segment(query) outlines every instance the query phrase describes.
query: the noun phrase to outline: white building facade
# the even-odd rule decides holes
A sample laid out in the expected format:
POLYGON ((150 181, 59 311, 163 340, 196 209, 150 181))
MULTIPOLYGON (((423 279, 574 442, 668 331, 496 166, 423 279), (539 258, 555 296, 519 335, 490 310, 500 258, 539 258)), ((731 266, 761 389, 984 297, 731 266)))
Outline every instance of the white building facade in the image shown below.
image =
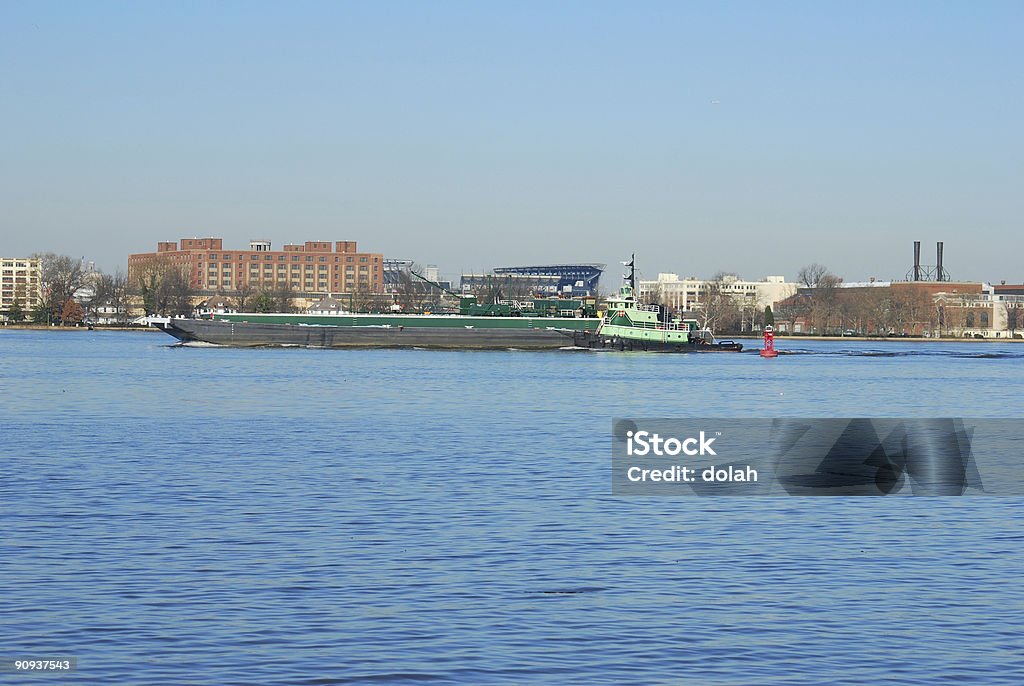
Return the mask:
POLYGON ((776 303, 789 297, 796 293, 798 284, 785 282, 784 276, 768 276, 759 281, 744 281, 732 275, 727 275, 720 281, 707 280, 694 277, 681 278, 675 273, 659 273, 657 280, 638 282, 638 297, 645 302, 657 302, 678 311, 692 311, 701 309, 701 302, 711 291, 733 296, 741 307, 763 310, 768 305, 774 309, 776 303))
POLYGON ((17 304, 26 316, 38 305, 42 298, 41 271, 41 261, 37 258, 0 258, 0 316, 4 316, 17 304))

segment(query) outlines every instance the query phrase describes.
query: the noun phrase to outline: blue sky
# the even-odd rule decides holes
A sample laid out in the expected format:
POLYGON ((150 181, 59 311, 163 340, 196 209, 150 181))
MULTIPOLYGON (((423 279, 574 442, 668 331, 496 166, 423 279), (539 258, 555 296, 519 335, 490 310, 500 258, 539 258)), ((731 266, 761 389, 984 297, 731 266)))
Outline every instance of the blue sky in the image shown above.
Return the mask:
POLYGON ((921 240, 929 263, 937 240, 946 241, 946 265, 955 278, 1024 281, 1019 235, 1024 206, 1023 2, 579 3, 330 2, 4 3, 0 4, 0 228, 0 254, 55 251, 88 257, 107 269, 125 268, 127 253, 153 249, 158 240, 217 234, 235 247, 259 236, 282 242, 354 239, 365 249, 439 265, 446 275, 507 264, 581 260, 614 264, 634 250, 644 274, 668 271, 705 276, 728 269, 750 278, 795 272, 810 261, 822 262, 847 279, 902 277, 910 266, 912 240, 921 240))

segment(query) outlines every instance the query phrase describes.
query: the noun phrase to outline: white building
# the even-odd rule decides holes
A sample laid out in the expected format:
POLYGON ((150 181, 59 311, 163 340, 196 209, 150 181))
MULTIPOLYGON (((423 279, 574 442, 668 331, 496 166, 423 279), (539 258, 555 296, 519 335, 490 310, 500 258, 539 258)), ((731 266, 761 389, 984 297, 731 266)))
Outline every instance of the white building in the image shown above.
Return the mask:
POLYGON ((345 313, 347 311, 343 303, 331 297, 325 297, 312 304, 306 311, 310 314, 316 314, 329 315, 345 313))
POLYGON ((37 258, 0 258, 0 316, 4 316, 17 303, 26 317, 38 305, 42 298, 41 273, 41 261, 37 258))
POLYGON ((776 303, 789 297, 797 292, 797 283, 786 283, 783 276, 768 276, 760 281, 744 281, 732 275, 727 275, 720 281, 715 281, 688 277, 684 279, 673 273, 659 273, 656 281, 642 281, 638 283, 639 298, 646 302, 655 302, 666 305, 675 310, 682 311, 699 310, 701 302, 708 292, 714 290, 736 297, 742 307, 748 306, 761 310, 768 306, 775 308, 776 303))

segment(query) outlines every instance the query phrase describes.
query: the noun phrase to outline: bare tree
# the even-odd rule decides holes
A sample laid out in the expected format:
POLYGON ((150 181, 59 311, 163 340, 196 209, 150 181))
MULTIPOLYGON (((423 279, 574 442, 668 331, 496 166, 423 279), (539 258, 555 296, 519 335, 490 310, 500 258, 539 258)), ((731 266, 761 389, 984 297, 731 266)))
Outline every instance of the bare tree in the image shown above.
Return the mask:
POLYGON ((154 260, 148 264, 136 274, 135 283, 131 285, 136 289, 143 302, 143 307, 147 315, 163 313, 167 303, 162 300, 161 286, 164 276, 173 267, 167 260, 154 260))
POLYGON ((814 263, 801 269, 797 278, 810 290, 808 304, 808 315, 812 328, 823 334, 828 333, 838 319, 838 310, 840 297, 838 292, 841 279, 827 270, 824 266, 814 263))
POLYGON ((417 274, 420 270, 419 264, 413 264, 401 269, 397 273, 397 281, 394 294, 397 302, 405 312, 411 312, 422 309, 423 297, 425 284, 411 274, 414 270, 417 274))
POLYGON ((251 283, 247 280, 243 280, 243 276, 239 275, 239 280, 235 289, 235 306, 239 312, 246 312, 246 307, 250 300, 255 294, 255 290, 251 283))
POLYGON ((108 307, 113 310, 114 319, 120 321, 124 319, 127 311, 128 283, 127 276, 123 272, 119 271, 112 275, 99 272, 94 273, 91 282, 93 294, 87 304, 87 309, 90 314, 95 314, 100 307, 108 307))
POLYGON ((295 290, 291 285, 290 281, 280 281, 277 286, 271 294, 274 301, 275 312, 290 313, 295 311, 294 300, 296 296, 295 290))
POLYGON ((825 266, 818 263, 812 263, 801 268, 798 273, 797 280, 805 286, 809 288, 816 288, 822 281, 825 276, 829 274, 829 270, 825 266))
POLYGON ((1024 314, 1024 303, 1016 302, 1005 302, 1006 313, 1007 317, 1007 328, 1011 337, 1014 337, 1017 328, 1021 326, 1022 318, 1022 314, 1024 314))
POLYGON ((82 268, 81 261, 70 257, 53 253, 43 253, 32 255, 40 260, 41 274, 41 279, 44 295, 44 306, 57 317, 61 316, 65 305, 84 284, 86 274, 82 268))
POLYGON ((196 293, 182 267, 163 260, 148 265, 138 276, 135 286, 142 297, 146 314, 181 315, 189 315, 193 309, 191 301, 196 293))
POLYGON ((165 274, 161 284, 161 296, 167 304, 163 313, 170 315, 190 315, 193 310, 192 299, 195 294, 187 276, 179 269, 170 269, 165 274))
POLYGON ((709 282, 700 297, 700 304, 704 317, 703 326, 713 331, 738 331, 742 326, 742 314, 740 306, 733 294, 726 291, 724 284, 720 281, 709 282))

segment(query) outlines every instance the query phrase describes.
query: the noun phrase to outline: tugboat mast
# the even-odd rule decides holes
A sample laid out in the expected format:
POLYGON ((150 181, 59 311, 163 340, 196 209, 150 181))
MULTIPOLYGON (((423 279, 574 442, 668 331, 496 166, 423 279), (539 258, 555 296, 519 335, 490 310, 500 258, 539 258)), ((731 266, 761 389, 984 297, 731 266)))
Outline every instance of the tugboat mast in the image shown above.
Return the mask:
POLYGON ((623 263, 631 269, 628 276, 628 282, 634 298, 636 294, 635 267, 635 253, 631 253, 631 260, 627 263, 623 263))

